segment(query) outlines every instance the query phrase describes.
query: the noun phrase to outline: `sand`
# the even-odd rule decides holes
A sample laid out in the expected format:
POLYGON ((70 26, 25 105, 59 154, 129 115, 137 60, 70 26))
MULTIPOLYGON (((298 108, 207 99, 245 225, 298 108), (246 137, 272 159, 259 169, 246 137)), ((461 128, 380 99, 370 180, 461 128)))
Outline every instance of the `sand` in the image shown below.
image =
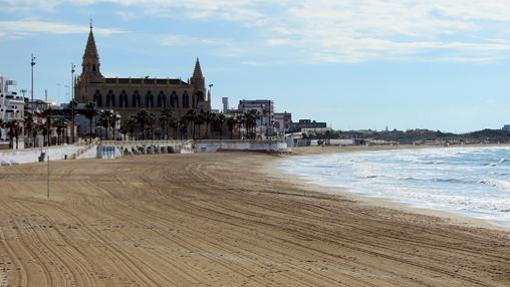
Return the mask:
POLYGON ((277 172, 267 170, 280 158, 272 155, 239 153, 137 156, 111 161, 88 160, 51 163, 52 175, 50 200, 46 199, 46 164, 0 167, 0 286, 378 286, 510 286, 510 232, 491 229, 453 225, 443 217, 428 216, 395 209, 364 204, 346 196, 320 192, 291 178, 287 179, 277 172))

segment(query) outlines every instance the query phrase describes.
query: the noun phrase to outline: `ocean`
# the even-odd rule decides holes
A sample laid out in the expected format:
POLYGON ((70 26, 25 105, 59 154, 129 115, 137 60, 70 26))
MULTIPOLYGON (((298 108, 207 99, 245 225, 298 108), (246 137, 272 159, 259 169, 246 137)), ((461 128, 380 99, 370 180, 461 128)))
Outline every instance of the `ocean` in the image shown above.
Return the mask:
POLYGON ((432 209, 457 213, 467 216, 491 221, 510 228, 510 147, 463 147, 461 148, 436 148, 375 151, 299 156, 283 160, 280 167, 286 171, 297 175, 309 182, 331 187, 341 187, 350 192, 372 197, 385 198, 414 207, 432 209))

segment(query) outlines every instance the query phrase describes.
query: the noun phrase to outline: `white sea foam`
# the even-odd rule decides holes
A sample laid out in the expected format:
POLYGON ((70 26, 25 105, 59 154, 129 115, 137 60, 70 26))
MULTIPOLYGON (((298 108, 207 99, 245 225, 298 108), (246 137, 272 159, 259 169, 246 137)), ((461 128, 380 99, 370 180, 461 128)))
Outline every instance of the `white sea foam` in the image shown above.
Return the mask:
POLYGON ((282 167, 309 180, 323 185, 344 187, 348 190, 370 196, 385 197, 419 207, 431 208, 459 212, 469 216, 504 222, 510 226, 510 165, 507 159, 510 158, 510 148, 498 147, 488 148, 446 148, 360 152, 356 153, 342 153, 331 155, 307 156, 292 158, 283 162, 282 167))

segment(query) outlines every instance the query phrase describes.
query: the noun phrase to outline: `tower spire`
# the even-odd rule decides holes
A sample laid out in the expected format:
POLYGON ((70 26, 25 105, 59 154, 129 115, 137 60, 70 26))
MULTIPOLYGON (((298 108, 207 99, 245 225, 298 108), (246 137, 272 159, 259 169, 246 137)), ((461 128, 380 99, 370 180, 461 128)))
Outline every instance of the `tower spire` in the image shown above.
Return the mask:
POLYGON ((205 93, 205 79, 203 75, 201 67, 199 58, 197 56, 197 58, 192 78, 190 79, 190 83, 194 86, 197 91, 201 91, 203 96, 205 93))
POLYGON ((198 56, 197 58, 194 70, 193 77, 193 78, 197 79, 201 79, 203 78, 203 74, 201 68, 200 62, 198 56))
POLYGON ((90 58, 94 58, 99 59, 94 36, 92 23, 91 21, 90 28, 87 43, 85 51, 83 58, 87 58, 86 57, 90 58))
POLYGON ((96 45, 93 30, 93 26, 92 19, 90 19, 90 29, 85 50, 83 55, 82 72, 83 75, 87 75, 91 78, 101 78, 102 76, 100 72, 100 65, 99 56, 96 45))

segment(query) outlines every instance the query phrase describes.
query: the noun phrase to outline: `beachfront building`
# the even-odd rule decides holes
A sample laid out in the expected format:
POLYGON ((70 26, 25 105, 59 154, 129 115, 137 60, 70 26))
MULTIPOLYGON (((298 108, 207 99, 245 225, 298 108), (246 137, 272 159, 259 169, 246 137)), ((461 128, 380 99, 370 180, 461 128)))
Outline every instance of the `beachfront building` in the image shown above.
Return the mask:
POLYGON ((23 132, 23 128, 24 110, 25 104, 23 96, 18 96, 16 92, 10 90, 10 86, 15 86, 16 82, 0 75, 0 123, 2 124, 0 127, 0 145, 5 145, 10 140, 12 140, 11 144, 13 149, 24 149, 23 132))
POLYGON ((145 77, 141 78, 128 78, 104 77, 101 71, 101 63, 96 45, 92 27, 91 25, 83 58, 82 71, 75 84, 75 98, 78 103, 95 102, 97 109, 111 109, 119 113, 123 119, 128 119, 143 109, 156 113, 166 108, 171 110, 175 117, 180 118, 192 109, 207 111, 211 110, 210 94, 206 92, 205 80, 199 60, 197 59, 192 77, 186 81, 168 78, 162 79, 145 77))
POLYGON ((226 114, 227 112, 228 114, 229 106, 229 101, 228 97, 222 97, 222 104, 223 110, 222 112, 226 114))
POLYGON ((282 112, 284 113, 274 113, 274 121, 273 125, 276 133, 280 136, 285 136, 285 133, 290 131, 292 124, 292 114, 287 112, 282 112))
POLYGON ((299 132, 304 133, 310 135, 322 135, 329 131, 330 132, 331 132, 331 128, 327 127, 327 123, 325 122, 316 122, 315 120, 307 119, 300 119, 297 123, 292 123, 291 127, 291 131, 294 132, 299 132))
POLYGON ((256 129, 257 137, 269 137, 273 136, 274 132, 273 125, 274 121, 273 117, 274 113, 274 104, 272 100, 267 100, 241 100, 239 103, 238 108, 236 112, 241 113, 246 113, 252 110, 256 110, 258 115, 256 123, 256 129))

